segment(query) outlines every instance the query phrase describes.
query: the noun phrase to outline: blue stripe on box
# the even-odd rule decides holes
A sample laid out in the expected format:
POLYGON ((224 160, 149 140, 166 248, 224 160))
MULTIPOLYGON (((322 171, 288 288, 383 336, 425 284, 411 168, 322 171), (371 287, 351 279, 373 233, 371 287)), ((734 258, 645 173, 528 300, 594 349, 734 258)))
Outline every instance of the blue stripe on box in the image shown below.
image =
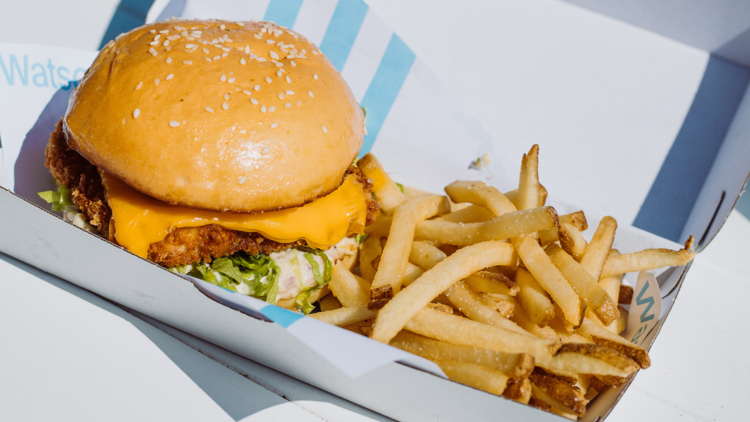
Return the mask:
POLYGON ((415 60, 416 54, 394 33, 391 38, 384 55, 361 103, 367 110, 367 119, 366 124, 367 132, 359 155, 363 155, 370 151, 388 114, 396 99, 415 60))
POLYGON ((303 0, 271 0, 265 13, 263 20, 268 21, 272 21, 281 26, 289 28, 293 27, 303 2, 303 0))
MULTIPOLYGON (((685 240, 679 238, 712 166, 750 80, 750 69, 725 60, 712 55, 709 59, 702 80, 680 130, 640 210, 633 223, 637 227, 679 243, 685 240)), ((698 240, 703 233, 692 233, 698 240)))
POLYGON ((260 312, 267 317, 284 328, 288 328, 292 324, 303 317, 303 315, 296 313, 278 306, 270 305, 262 308, 260 312))
POLYGON ((366 15, 369 7, 361 0, 339 0, 320 46, 320 50, 324 53, 339 72, 343 69, 366 15))

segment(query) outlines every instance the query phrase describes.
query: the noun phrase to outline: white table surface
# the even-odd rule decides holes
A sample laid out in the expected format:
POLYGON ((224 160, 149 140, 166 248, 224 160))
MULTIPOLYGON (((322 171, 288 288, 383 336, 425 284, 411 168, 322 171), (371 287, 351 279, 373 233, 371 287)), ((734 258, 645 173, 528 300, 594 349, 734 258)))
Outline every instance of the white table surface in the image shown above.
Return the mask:
MULTIPOLYGON (((67 282, 0 254, 0 421, 174 420, 226 421, 356 421, 389 420, 384 417, 98 297, 67 282)), ((745 358, 750 345, 750 321, 746 299, 750 294, 750 266, 747 241, 750 237, 750 221, 734 210, 718 237, 695 261, 666 324, 651 352, 653 366, 640 373, 608 421, 656 420, 663 421, 747 421, 744 401, 750 392, 750 369, 745 358)), ((0 42, 26 42, 95 50, 118 2, 114 0, 78 1, 27 0, 4 5, 0 20, 0 42)), ((481 2, 426 8, 419 2, 405 4, 396 0, 370 0, 370 4, 442 79, 454 78, 459 67, 442 56, 434 41, 449 42, 439 28, 447 23, 465 20, 468 26, 484 7, 481 2), (414 13, 426 13, 430 25, 412 26, 414 13)), ((492 133, 492 116, 482 113, 484 102, 492 101, 467 89, 454 92, 492 133)), ((477 74, 492 72, 477 65, 477 74)))

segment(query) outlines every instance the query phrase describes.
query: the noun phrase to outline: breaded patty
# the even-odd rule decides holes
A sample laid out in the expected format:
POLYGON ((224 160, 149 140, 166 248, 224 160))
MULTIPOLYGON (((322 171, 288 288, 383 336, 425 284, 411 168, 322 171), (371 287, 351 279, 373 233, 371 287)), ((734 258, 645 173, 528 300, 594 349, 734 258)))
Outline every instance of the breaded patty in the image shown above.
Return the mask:
MULTIPOLYGON (((268 253, 306 244, 303 239, 292 243, 278 243, 259 234, 226 229, 217 224, 193 228, 179 228, 172 230, 164 240, 150 245, 148 253, 148 260, 167 266, 185 265, 203 261, 208 263, 213 259, 243 251, 252 255, 260 253, 268 253)), ((104 189, 97 168, 69 146, 63 135, 62 122, 59 121, 47 147, 45 164, 58 183, 71 189, 73 203, 83 213, 105 238, 116 243, 111 210, 106 200, 104 189)), ((367 201, 367 225, 371 224, 379 214, 379 204, 371 198, 372 182, 355 167, 351 165, 346 174, 354 174, 361 185, 367 201)))

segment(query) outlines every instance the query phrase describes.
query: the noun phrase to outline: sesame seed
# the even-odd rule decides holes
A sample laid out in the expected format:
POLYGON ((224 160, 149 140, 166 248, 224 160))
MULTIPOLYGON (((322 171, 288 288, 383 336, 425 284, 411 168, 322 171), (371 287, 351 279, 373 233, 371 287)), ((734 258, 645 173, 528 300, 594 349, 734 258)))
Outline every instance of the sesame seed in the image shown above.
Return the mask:
POLYGON ((162 30, 158 32, 161 34, 166 34, 170 31, 166 30, 162 30))
POLYGON ((165 40, 163 43, 163 46, 168 46, 169 44, 169 40, 165 40))
POLYGON ((137 119, 140 114, 140 110, 136 108, 133 113, 133 117, 137 119))
POLYGON ((267 76, 266 75, 265 80, 267 83, 271 83, 272 81, 273 80, 269 77, 267 76))
POLYGON ((220 56, 225 57, 229 56, 227 55, 229 54, 225 52, 220 56))
POLYGON ((227 100, 229 100, 229 93, 228 93, 224 95, 224 99, 227 100))
POLYGON ((262 151, 261 153, 264 155, 268 154, 270 152, 270 148, 269 147, 265 147, 262 151))
POLYGON ((226 47, 222 47, 222 50, 226 52, 230 52, 231 50, 230 48, 226 47))
POLYGON ((287 77, 285 78, 287 83, 291 83, 291 80, 289 76, 285 76, 287 77))
POLYGON ((222 82, 226 81, 226 77, 223 73, 223 75, 221 75, 220 79, 222 82))
POLYGON ((243 58, 241 58, 240 63, 243 65, 247 64, 246 63, 245 59, 243 58))
POLYGON ((150 48, 149 50, 149 54, 150 53, 154 56, 158 55, 157 54, 156 50, 154 48, 150 48))
POLYGON ((235 80, 235 78, 229 78, 228 81, 229 83, 233 83, 235 80))
POLYGON ((296 63, 292 60, 291 59, 290 63, 292 66, 296 66, 296 63))
POLYGON ((279 58, 278 54, 273 51, 270 51, 269 55, 270 55, 272 59, 276 60, 280 59, 279 58))
POLYGON ((158 86, 160 82, 161 81, 157 78, 156 80, 155 78, 154 84, 158 86))
POLYGON ((258 39, 262 39, 262 36, 257 34, 255 34, 254 37, 258 39))
POLYGON ((213 109, 210 107, 205 107, 205 110, 209 112, 213 113, 213 109))
POLYGON ((308 91, 308 95, 312 98, 314 98, 314 96, 312 92, 310 91, 308 91))
POLYGON ((135 88, 136 90, 140 89, 140 88, 142 85, 142 80, 135 88))
POLYGON ((212 59, 208 57, 204 57, 206 61, 211 62, 212 60, 212 59))
POLYGON ((172 60, 169 56, 166 61, 167 64, 169 64, 173 61, 172 60))
POLYGON ((203 48, 203 52, 206 54, 209 54, 209 50, 207 48, 203 48))
POLYGON ((272 106, 267 109, 269 110, 267 111, 272 112, 276 110, 276 107, 274 106, 272 106))
POLYGON ((185 64, 190 65, 192 64, 192 61, 190 60, 186 60, 182 62, 185 64))
POLYGON ((185 47, 189 49, 190 48, 194 47, 194 44, 187 44, 185 47))
POLYGON ((302 103, 301 99, 300 101, 299 99, 297 102, 297 105, 301 105, 302 103))
POLYGON ((176 121, 172 121, 168 124, 172 127, 176 127, 180 126, 180 123, 176 121))
POLYGON ((169 80, 173 78, 174 74, 169 74, 168 76, 167 74, 166 80, 169 80))
POLYGON ((179 31, 183 31, 186 29, 180 26, 175 26, 175 28, 174 26, 175 30, 179 31))
POLYGON ((236 22, 236 24, 242 27, 244 27, 245 23, 244 25, 244 22, 236 22))
POLYGON ((264 113, 268 110, 267 109, 265 105, 264 104, 261 108, 261 112, 264 113))
POLYGON ((247 90, 243 90, 242 92, 247 95, 249 96, 253 93, 251 91, 247 90))
POLYGON ((255 91, 259 91, 260 89, 260 85, 255 85, 254 88, 255 91))
POLYGON ((316 74, 313 75, 314 80, 318 80, 318 75, 316 74))
POLYGON ((282 67, 283 65, 283 63, 276 61, 271 60, 275 63, 275 65, 278 67, 282 67))
POLYGON ((158 41, 161 37, 161 34, 157 34, 154 39, 154 41, 158 41))
POLYGON ((157 41, 153 41, 149 43, 151 44, 149 45, 154 46, 159 44, 159 42, 157 41))
POLYGON ((240 177, 238 182, 240 183, 238 184, 244 184, 246 181, 246 177, 242 176, 244 177, 240 177))
POLYGON ((283 73, 281 69, 277 71, 277 76, 280 77, 284 74, 283 73))
POLYGON ((213 60, 218 60, 222 57, 220 56, 217 56, 213 57, 213 60))
POLYGON ((265 41, 269 44, 275 44, 275 41, 271 39, 269 39, 265 41))
POLYGON ((150 30, 150 33, 156 33, 156 30, 152 30, 154 29, 150 30))
POLYGON ((226 28, 224 24, 221 24, 220 27, 221 30, 224 30, 226 28))
POLYGON ((166 51, 170 51, 171 50, 171 46, 167 46, 165 49, 166 51))
POLYGON ((327 134, 327 130, 326 126, 323 125, 322 128, 323 132, 327 134))
POLYGON ((285 108, 290 108, 292 106, 291 103, 287 102, 285 105, 285 108))
POLYGON ((222 107, 224 110, 228 110, 229 106, 227 102, 226 101, 222 103, 222 107))
POLYGON ((284 99, 284 93, 279 93, 278 96, 279 99, 282 100, 284 99))
POLYGON ((255 98, 251 98, 251 100, 250 100, 253 105, 257 105, 258 103, 258 102, 255 98))
POLYGON ((278 123, 273 123, 269 126, 271 126, 271 128, 276 128, 278 125, 278 123))
POLYGON ((294 95, 295 93, 294 91, 288 90, 286 91, 286 95, 294 95))
POLYGON ((318 55, 319 54, 317 50, 313 50, 313 54, 318 55))

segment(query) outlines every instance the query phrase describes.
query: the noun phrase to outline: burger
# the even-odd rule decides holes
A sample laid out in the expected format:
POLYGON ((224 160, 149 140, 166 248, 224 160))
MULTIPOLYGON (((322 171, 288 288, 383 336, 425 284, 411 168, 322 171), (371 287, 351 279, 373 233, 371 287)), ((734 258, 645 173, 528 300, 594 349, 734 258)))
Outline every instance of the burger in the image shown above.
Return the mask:
POLYGON ((353 165, 363 141, 364 114, 339 72, 315 46, 298 33, 270 22, 239 22, 212 20, 173 20, 143 26, 120 36, 103 48, 69 100, 67 112, 57 125, 46 149, 46 162, 58 189, 39 194, 78 225, 93 230, 130 252, 181 274, 190 275, 233 291, 308 313, 316 300, 328 292, 332 266, 340 262, 351 265, 357 250, 357 238, 379 213, 379 206, 371 195, 372 183, 353 165))

